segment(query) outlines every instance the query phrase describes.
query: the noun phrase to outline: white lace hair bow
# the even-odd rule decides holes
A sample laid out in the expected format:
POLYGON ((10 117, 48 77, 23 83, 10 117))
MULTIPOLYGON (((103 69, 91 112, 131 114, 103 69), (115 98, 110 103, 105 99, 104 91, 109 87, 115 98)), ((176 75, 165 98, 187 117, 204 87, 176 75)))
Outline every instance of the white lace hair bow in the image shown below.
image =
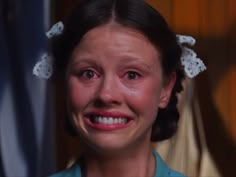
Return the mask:
MULTIPOLYGON (((196 42, 196 41, 193 37, 189 36, 181 35, 176 35, 177 41, 181 47, 182 49, 181 62, 184 67, 185 72, 188 77, 192 78, 199 74, 201 72, 207 69, 206 68, 206 67, 200 58, 197 58, 197 54, 192 50, 182 45, 187 44, 191 46, 193 46, 196 42)), ((53 59, 49 54, 45 53, 41 56, 41 61, 37 62, 33 69, 33 74, 40 78, 46 79, 50 78, 53 72, 53 59)), ((62 22, 59 22, 54 25, 51 28, 47 33, 46 31, 46 35, 49 39, 55 36, 61 35, 64 29, 64 26, 62 22)))
MULTIPOLYGON (((37 62, 33 69, 33 74, 40 78, 44 79, 48 79, 52 76, 53 70, 53 57, 51 56, 47 53, 43 53, 41 57, 40 56, 41 60, 37 62)), ((59 23, 54 24, 48 32, 46 32, 46 35, 48 39, 50 39, 55 36, 61 35, 64 29, 64 26, 62 22, 57 22, 59 23)))
POLYGON ((176 35, 177 39, 178 42, 182 49, 181 62, 184 67, 185 72, 188 77, 192 78, 199 74, 201 72, 207 69, 203 62, 200 58, 197 58, 197 54, 191 49, 184 46, 183 45, 183 44, 187 44, 191 46, 195 45, 196 41, 193 37, 189 36, 181 35, 176 35))

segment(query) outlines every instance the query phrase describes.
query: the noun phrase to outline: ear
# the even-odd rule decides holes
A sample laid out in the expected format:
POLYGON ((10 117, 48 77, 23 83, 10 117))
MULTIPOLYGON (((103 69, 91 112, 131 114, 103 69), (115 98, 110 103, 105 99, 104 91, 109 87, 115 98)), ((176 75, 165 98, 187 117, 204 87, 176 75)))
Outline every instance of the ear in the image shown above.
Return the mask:
POLYGON ((172 91, 176 81, 176 74, 174 71, 164 82, 160 97, 159 108, 165 108, 167 105, 169 101, 172 91))

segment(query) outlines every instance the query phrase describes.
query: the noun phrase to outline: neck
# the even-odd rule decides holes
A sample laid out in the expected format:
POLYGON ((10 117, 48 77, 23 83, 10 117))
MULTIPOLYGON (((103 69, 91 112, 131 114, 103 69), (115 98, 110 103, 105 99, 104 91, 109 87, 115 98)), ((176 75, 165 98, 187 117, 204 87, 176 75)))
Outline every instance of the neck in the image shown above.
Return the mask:
POLYGON ((135 177, 133 176, 140 177, 150 177, 154 176, 155 166, 155 160, 150 145, 147 145, 146 148, 136 149, 134 149, 131 151, 122 152, 118 154, 107 154, 95 153, 88 150, 85 154, 85 162, 86 170, 85 168, 86 177, 122 177, 135 177))

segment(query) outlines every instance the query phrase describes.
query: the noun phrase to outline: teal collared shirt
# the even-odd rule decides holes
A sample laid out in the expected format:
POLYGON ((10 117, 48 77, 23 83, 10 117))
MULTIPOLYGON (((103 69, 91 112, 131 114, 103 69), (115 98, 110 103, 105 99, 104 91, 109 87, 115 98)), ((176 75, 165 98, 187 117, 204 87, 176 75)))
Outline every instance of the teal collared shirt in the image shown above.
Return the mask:
MULTIPOLYGON (((155 168, 155 172, 154 177, 187 177, 169 168, 156 151, 153 151, 153 154, 155 158, 156 164, 155 168)), ((78 164, 74 164, 73 166, 66 170, 58 173, 51 176, 49 177, 82 177, 81 174, 81 169, 79 165, 78 164)))

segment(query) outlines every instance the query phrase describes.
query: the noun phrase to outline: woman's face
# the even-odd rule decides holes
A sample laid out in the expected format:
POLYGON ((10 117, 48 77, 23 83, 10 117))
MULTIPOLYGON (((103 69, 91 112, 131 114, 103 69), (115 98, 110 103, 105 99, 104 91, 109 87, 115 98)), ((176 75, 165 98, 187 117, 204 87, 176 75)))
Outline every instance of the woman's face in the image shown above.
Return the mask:
POLYGON ((86 143, 95 149, 108 151, 119 150, 141 146, 150 142, 151 130, 159 108, 164 108, 168 102, 175 76, 164 88, 163 82, 163 78, 159 51, 150 43, 146 37, 134 30, 112 24, 114 25, 105 25, 91 30, 85 34, 80 43, 73 51, 71 60, 68 67, 68 104, 69 112, 81 136, 86 143))

